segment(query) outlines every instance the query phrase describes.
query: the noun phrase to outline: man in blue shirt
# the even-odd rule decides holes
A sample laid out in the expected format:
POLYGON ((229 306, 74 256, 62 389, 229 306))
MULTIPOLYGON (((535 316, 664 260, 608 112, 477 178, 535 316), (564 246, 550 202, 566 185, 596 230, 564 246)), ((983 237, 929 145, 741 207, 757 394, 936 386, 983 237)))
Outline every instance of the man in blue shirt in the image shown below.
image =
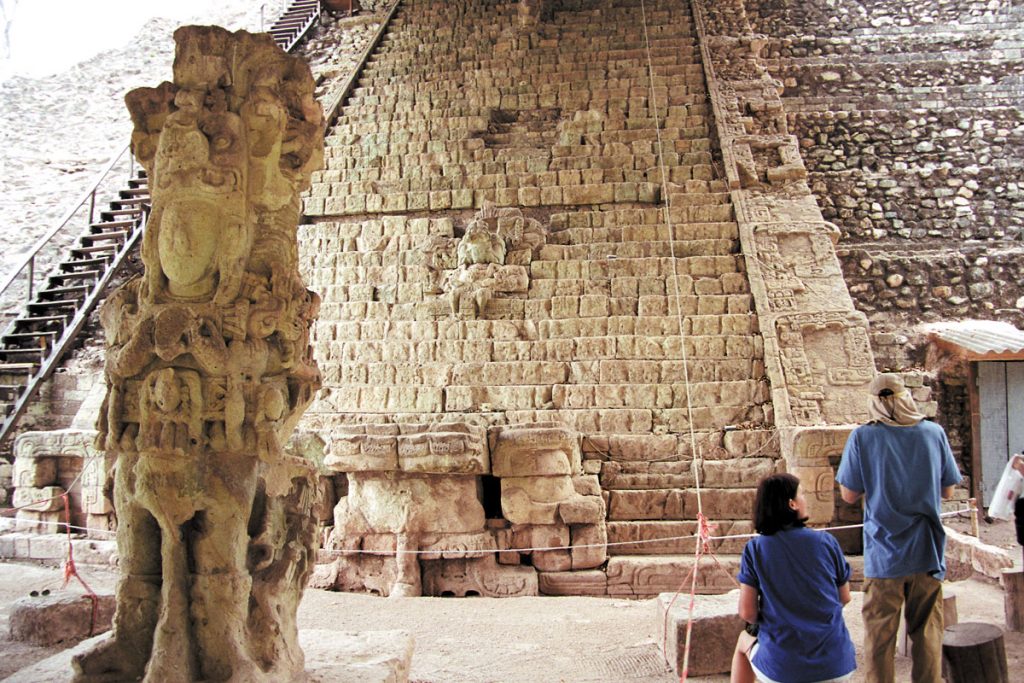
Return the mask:
POLYGON ((943 429, 920 414, 901 378, 894 374, 881 374, 870 383, 870 422, 854 430, 847 441, 837 476, 843 499, 852 504, 864 496, 864 550, 865 572, 863 615, 865 630, 866 681, 886 683, 894 682, 894 657, 900 611, 904 604, 908 634, 912 642, 912 678, 914 683, 941 683, 941 651, 943 631, 942 592, 941 582, 945 574, 944 551, 945 537, 940 518, 940 498, 949 498, 961 477, 943 429))

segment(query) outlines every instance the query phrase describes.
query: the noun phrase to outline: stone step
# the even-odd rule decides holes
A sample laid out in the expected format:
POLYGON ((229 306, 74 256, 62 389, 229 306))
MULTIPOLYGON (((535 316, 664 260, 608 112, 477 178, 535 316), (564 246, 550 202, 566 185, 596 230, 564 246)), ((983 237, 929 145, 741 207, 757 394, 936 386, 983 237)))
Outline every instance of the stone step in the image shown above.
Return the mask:
MULTIPOLYGON (((327 165, 329 176, 323 176, 311 195, 317 197, 343 197, 349 193, 380 194, 394 192, 535 187, 628 182, 662 184, 663 178, 676 185, 684 187, 688 195, 712 193, 717 185, 709 153, 665 153, 661 159, 653 154, 627 153, 616 155, 582 154, 577 156, 551 155, 551 145, 539 145, 535 147, 504 148, 503 161, 436 162, 377 157, 332 158, 327 165)), ((673 196, 676 205, 700 203, 687 198, 673 196)), ((485 135, 490 145, 499 144, 498 136, 485 135)))
MULTIPOLYGON (((351 197, 382 197, 428 193, 449 197, 458 191, 489 191, 534 190, 536 204, 551 203, 578 205, 601 204, 617 202, 654 202, 662 189, 660 182, 663 173, 654 165, 640 171, 621 168, 604 169, 595 161, 586 161, 592 168, 534 173, 491 173, 478 175, 456 168, 456 174, 442 174, 427 168, 413 169, 408 173, 390 169, 388 176, 407 176, 399 180, 362 180, 355 182, 321 183, 310 199, 325 199, 325 207, 337 207, 351 197), (550 191, 555 189, 561 189, 560 203, 550 191)), ((693 187, 686 193, 672 193, 672 205, 679 206, 721 205, 730 203, 728 195, 710 190, 714 175, 713 166, 677 166, 670 169, 671 185, 693 187)))
MULTIPOLYGON (((656 203, 660 192, 660 187, 654 183, 634 182, 606 182, 597 184, 535 187, 505 187, 494 189, 455 189, 451 190, 398 192, 390 194, 355 194, 325 197, 309 196, 304 199, 303 208, 305 215, 312 217, 375 214, 402 214, 453 209, 479 209, 491 204, 496 207, 589 206, 601 204, 642 202, 656 203)), ((673 206, 682 217, 679 222, 721 222, 734 220, 733 206, 725 203, 673 206)))
MULTIPOLYGON (((555 68, 535 70, 517 69, 510 73, 509 68, 478 69, 468 73, 455 64, 451 69, 440 68, 426 73, 421 70, 431 65, 417 66, 413 76, 398 69, 368 69, 361 74, 358 88, 374 87, 385 88, 398 83, 428 85, 438 84, 437 90, 453 91, 452 80, 457 80, 464 85, 496 89, 510 94, 523 90, 519 84, 527 77, 558 79, 562 84, 576 84, 605 83, 610 80, 621 86, 650 87, 651 75, 646 61, 629 66, 598 66, 584 68, 568 63, 560 64, 555 68)), ((672 87, 683 85, 695 85, 703 82, 703 66, 688 59, 685 63, 662 64, 653 66, 655 86, 672 87)))
MULTIPOLYGON (((665 226, 666 215, 664 207, 643 207, 641 208, 611 208, 601 211, 594 211, 586 209, 568 212, 556 212, 551 215, 550 220, 553 230, 572 228, 603 227, 607 228, 641 226, 665 226)), ((668 217, 677 228, 690 227, 678 225, 684 223, 692 224, 707 223, 722 224, 728 221, 694 221, 689 213, 688 207, 669 207, 668 217)), ((698 230, 704 229, 696 225, 698 230)), ((677 239, 683 238, 677 235, 677 239)))
MULTIPOLYGON (((653 242, 666 244, 670 229, 667 224, 650 224, 621 227, 576 227, 563 229, 547 234, 548 246, 561 245, 594 245, 594 249, 600 251, 603 245, 620 244, 624 245, 641 244, 653 242)), ((723 240, 735 243, 739 239, 737 223, 731 222, 703 223, 688 223, 681 221, 673 223, 671 231, 679 242, 711 240, 716 241, 723 240)))
POLYGON ((755 456, 762 458, 778 459, 780 455, 777 431, 770 428, 753 428, 748 425, 741 429, 732 424, 726 430, 698 431, 692 434, 587 434, 581 445, 584 458, 588 464, 588 472, 597 466, 599 472, 615 464, 654 464, 664 462, 686 461, 691 462, 695 451, 706 462, 719 461, 734 462, 738 460, 755 456))
MULTIPOLYGON (((465 341, 487 341, 491 343, 527 343, 538 341, 567 340, 610 337, 679 338, 681 327, 686 339, 728 337, 758 336, 757 316, 751 314, 697 315, 680 318, 676 316, 611 316, 601 319, 533 320, 400 320, 382 318, 341 321, 327 315, 321 315, 314 328, 314 338, 320 341, 357 342, 404 341, 419 342, 424 340, 465 341)), ((656 360, 664 359, 668 347, 660 347, 662 354, 656 360)))
MULTIPOLYGON (((337 180, 341 177, 329 175, 347 168, 357 168, 366 165, 384 168, 396 163, 415 166, 437 164, 462 164, 478 162, 505 162, 540 156, 545 158, 564 157, 595 157, 637 155, 653 155, 656 151, 656 141, 637 140, 630 143, 598 144, 555 145, 546 150, 528 153, 488 148, 480 137, 449 141, 424 141, 409 143, 369 143, 361 138, 353 144, 342 142, 342 136, 330 138, 326 154, 331 170, 318 172, 313 182, 337 180)), ((705 162, 711 148, 709 138, 676 139, 671 145, 665 145, 662 155, 666 164, 705 162), (701 154, 699 158, 685 159, 687 154, 701 154)))
MULTIPOLYGON (((608 461, 602 464, 600 479, 602 490, 626 491, 660 489, 682 489, 695 487, 697 481, 692 461, 666 460, 658 462, 641 461, 623 462, 608 461)), ((747 487, 774 472, 777 459, 769 457, 745 457, 731 460, 704 460, 700 469, 700 486, 710 488, 747 487)))
MULTIPOLYGON (((697 489, 693 487, 634 490, 613 490, 608 492, 608 521, 659 521, 695 519, 698 511, 698 498, 697 489)), ((755 481, 749 482, 750 488, 700 488, 701 507, 705 516, 712 520, 746 520, 750 518, 756 492, 755 481)))
POLYGON ((528 341, 426 339, 421 341, 380 340, 322 341, 325 358, 345 361, 410 363, 544 360, 557 361, 676 361, 684 357, 703 358, 761 359, 763 352, 757 336, 680 337, 672 336, 643 338, 630 335, 618 337, 557 338, 528 341))
MULTIPOLYGON (((676 296, 643 295, 635 297, 568 296, 534 299, 507 296, 494 298, 488 302, 482 315, 500 321, 516 321, 523 318, 532 321, 603 317, 611 315, 638 315, 643 316, 744 314, 753 312, 753 302, 750 294, 707 294, 676 296)), ((451 302, 444 296, 426 293, 421 282, 407 287, 392 287, 360 286, 354 301, 339 301, 353 289, 331 290, 331 296, 321 308, 323 316, 344 321, 358 321, 367 317, 399 321, 417 319, 445 319, 451 317, 451 302)), ((648 340, 662 349, 645 350, 645 341, 634 347, 620 347, 617 352, 634 354, 643 352, 658 353, 654 357, 664 357, 666 340, 648 340)))
MULTIPOLYGON (((736 588, 735 577, 739 570, 739 555, 723 554, 714 558, 702 558, 699 562, 691 555, 635 555, 610 557, 606 569, 606 594, 613 597, 647 598, 654 597, 661 593, 688 593, 692 585, 688 578, 696 563, 697 567, 695 587, 698 594, 718 594, 727 592, 736 588)), ((541 574, 541 591, 546 587, 541 574)))
POLYGON ((728 382, 641 384, 571 384, 503 386, 468 385, 450 385, 444 388, 445 409, 454 412, 479 410, 479 406, 488 405, 497 410, 534 409, 549 408, 554 410, 602 408, 621 409, 660 409, 713 408, 727 412, 731 407, 765 403, 771 400, 766 382, 750 379, 728 382))
MULTIPOLYGON (((385 118, 392 121, 411 121, 422 120, 423 116, 432 116, 441 119, 460 117, 488 117, 494 120, 496 113, 494 108, 470 103, 463 100, 447 101, 433 101, 428 98, 415 98, 408 100, 386 99, 382 101, 372 101, 379 98, 348 99, 344 112, 344 121, 373 121, 385 118)), ((706 103, 698 102, 671 105, 661 100, 652 105, 648 97, 630 97, 606 98, 599 109, 591 107, 590 111, 597 111, 603 115, 633 118, 652 118, 656 115, 659 120, 676 119, 686 116, 709 116, 709 107, 706 103)), ((531 110, 506 113, 513 121, 524 118, 531 110)), ((556 123, 561 120, 560 114, 553 112, 549 120, 556 123)), ((539 106, 536 111, 547 109, 539 106)))
MULTIPOLYGON (((507 296, 491 298, 481 316, 497 320, 583 320, 613 316, 696 316, 744 315, 754 313, 750 294, 665 296, 649 295, 615 297, 602 295, 565 296, 530 298, 507 296)), ((381 292, 382 287, 373 285, 351 286, 328 286, 325 290, 326 302, 321 309, 322 316, 342 320, 360 320, 368 317, 395 320, 447 319, 451 316, 450 301, 446 296, 426 293, 421 282, 395 289, 390 287, 381 292), (345 302, 346 296, 355 300, 345 302), (389 296, 389 301, 378 300, 389 296)), ((664 339, 636 341, 636 353, 646 353, 646 344, 662 345, 672 343, 664 339)), ((620 344, 617 353, 634 353, 620 344)))
MULTIPOLYGON (((305 257, 314 257, 316 263, 335 264, 340 251, 392 252, 389 262, 394 263, 394 251, 425 249, 431 237, 454 238, 454 223, 451 218, 409 218, 402 216, 383 216, 376 220, 347 222, 327 221, 300 226, 300 247, 305 257)), ((550 216, 551 231, 547 235, 547 243, 551 245, 632 243, 654 241, 667 241, 670 227, 664 222, 665 210, 654 208, 623 211, 555 213, 550 216)), ((738 239, 737 223, 729 221, 687 223, 685 219, 693 207, 676 207, 667 212, 672 221, 672 231, 676 241, 738 239)), ((359 261, 346 262, 355 266, 359 261)))
POLYGON ((654 241, 574 243, 565 245, 553 244, 546 244, 539 249, 536 258, 541 261, 562 260, 630 259, 647 258, 678 258, 701 255, 706 256, 736 254, 739 250, 739 244, 737 239, 688 239, 674 241, 660 240, 654 241))
MULTIPOLYGON (((727 426, 748 422, 763 423, 765 415, 760 406, 739 407, 722 410, 695 408, 692 412, 692 421, 688 411, 675 409, 564 409, 558 410, 516 409, 493 412, 490 406, 482 406, 488 410, 469 411, 459 416, 460 420, 486 426, 494 424, 547 423, 555 421, 584 434, 629 435, 648 435, 656 424, 664 433, 686 434, 692 424, 694 431, 720 431, 727 426)), ((336 407, 334 393, 338 389, 331 387, 322 391, 309 410, 307 424, 314 428, 319 424, 328 423, 332 425, 382 422, 440 422, 452 419, 450 414, 411 403, 408 407, 402 407, 397 394, 393 402, 396 407, 383 408, 367 406, 356 410, 350 408, 351 399, 341 402, 349 407, 342 408, 336 407)), ((434 389, 407 389, 412 395, 406 398, 414 398, 415 391, 425 391, 424 402, 435 394, 434 389)))
POLYGON ((744 272, 743 256, 736 254, 721 255, 707 255, 671 258, 614 258, 563 260, 533 260, 528 268, 532 280, 549 278, 562 280, 579 278, 586 280, 620 277, 636 277, 640 274, 646 278, 662 279, 682 275, 690 275, 696 277, 716 277, 728 273, 744 272))
MULTIPOLYGON (((660 555, 688 555, 693 557, 699 525, 694 521, 620 521, 607 523, 608 543, 608 553, 612 556, 660 555)), ((754 534, 753 524, 748 520, 714 520, 711 537, 754 534)), ((737 538, 710 542, 709 547, 717 556, 741 554, 748 538, 737 538)))
MULTIPOLYGON (((602 72, 612 77, 620 70, 648 69, 648 57, 645 49, 613 50, 596 49, 590 52, 570 49, 574 47, 561 44, 569 50, 536 48, 522 53, 511 70, 508 59, 493 58, 483 49, 474 54, 461 52, 457 54, 440 52, 417 54, 410 48, 402 48, 392 41, 386 50, 368 61, 365 72, 377 76, 421 76, 426 71, 432 79, 441 74, 461 76, 471 67, 476 74, 489 74, 515 72, 526 73, 595 72, 602 72)), ((665 67, 691 66, 699 63, 700 53, 693 40, 680 38, 669 45, 652 46, 650 60, 657 71, 665 67)))
POLYGON ((688 356, 689 363, 685 373, 682 360, 535 361, 525 360, 489 363, 481 368, 481 363, 401 362, 352 362, 339 359, 357 356, 359 350, 340 342, 317 344, 318 364, 324 381, 330 385, 437 385, 450 383, 473 384, 535 384, 547 378, 560 383, 571 381, 608 383, 616 380, 616 375, 631 379, 618 381, 679 382, 688 377, 691 382, 739 381, 764 375, 763 362, 757 357, 722 358, 702 356, 697 353, 688 356), (615 370, 608 370, 598 364, 617 363, 615 370))
MULTIPOLYGON (((542 572, 537 576, 541 594, 555 596, 606 596, 624 598, 651 598, 663 593, 678 595, 677 601, 684 601, 691 588, 691 572, 697 564, 695 588, 697 594, 706 595, 726 593, 737 588, 735 577, 739 572, 740 554, 714 552, 714 556, 704 555, 697 561, 694 554, 648 555, 624 555, 610 557, 605 571, 597 570, 569 572, 542 572)), ((851 583, 853 588, 859 590, 863 583, 863 558, 859 556, 848 557, 852 568, 851 583)))
MULTIPOLYGON (((501 94, 493 91, 463 93, 461 97, 457 91, 430 91, 397 84, 386 88, 354 88, 352 96, 347 101, 342 115, 346 117, 350 110, 358 114, 363 107, 402 108, 415 105, 430 105, 445 109, 465 106, 465 114, 489 112, 501 107, 501 94)), ((592 84, 540 83, 536 85, 536 104, 528 109, 551 107, 561 108, 564 114, 573 110, 568 105, 579 106, 580 110, 607 113, 626 110, 634 103, 642 103, 646 106, 652 96, 649 85, 610 86, 596 87, 592 84)), ((654 95, 659 113, 666 107, 694 106, 706 103, 707 97, 704 87, 691 92, 684 88, 657 87, 654 95)))

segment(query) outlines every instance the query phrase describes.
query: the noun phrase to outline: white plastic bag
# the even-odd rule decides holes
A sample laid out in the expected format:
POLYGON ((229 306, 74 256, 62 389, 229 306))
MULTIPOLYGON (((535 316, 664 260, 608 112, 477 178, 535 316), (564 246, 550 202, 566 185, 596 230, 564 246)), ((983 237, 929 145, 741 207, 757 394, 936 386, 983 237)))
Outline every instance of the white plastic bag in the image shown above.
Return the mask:
POLYGON ((1019 454, 1014 454, 1007 464, 997 486, 988 510, 989 517, 1007 520, 1013 518, 1015 502, 1024 492, 1024 477, 1018 470, 1013 467, 1014 460, 1023 457, 1019 454))

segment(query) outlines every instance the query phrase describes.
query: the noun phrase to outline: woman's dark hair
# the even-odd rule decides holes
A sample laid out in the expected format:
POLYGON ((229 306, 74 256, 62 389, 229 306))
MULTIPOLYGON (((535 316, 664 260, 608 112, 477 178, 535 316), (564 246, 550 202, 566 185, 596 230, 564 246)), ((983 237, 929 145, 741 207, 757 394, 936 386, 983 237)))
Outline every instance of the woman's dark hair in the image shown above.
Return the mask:
POLYGON ((771 535, 780 530, 795 527, 803 527, 807 518, 800 518, 797 512, 789 507, 789 501, 795 499, 800 481, 796 476, 786 473, 781 473, 766 477, 759 483, 754 504, 753 523, 757 532, 763 535, 771 535))

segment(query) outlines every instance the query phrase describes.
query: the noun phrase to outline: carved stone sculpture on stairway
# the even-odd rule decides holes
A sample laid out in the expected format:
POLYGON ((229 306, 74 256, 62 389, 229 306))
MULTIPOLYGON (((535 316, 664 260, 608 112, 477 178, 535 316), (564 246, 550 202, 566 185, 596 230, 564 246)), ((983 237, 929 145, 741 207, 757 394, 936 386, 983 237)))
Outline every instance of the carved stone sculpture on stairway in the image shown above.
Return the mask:
POLYGON ((132 91, 126 99, 134 123, 133 151, 151 177, 153 206, 141 253, 147 271, 112 294, 100 314, 107 336, 107 396, 100 416, 98 446, 116 455, 115 499, 121 572, 113 636, 74 661, 77 681, 288 681, 303 676, 303 655, 297 641, 296 610, 312 566, 316 528, 314 471, 306 461, 286 455, 281 448, 321 383, 309 346, 309 327, 318 310, 319 297, 304 287, 297 269, 296 229, 302 192, 323 160, 323 122, 308 65, 278 49, 269 37, 211 27, 184 27, 175 32, 174 82, 132 91))

